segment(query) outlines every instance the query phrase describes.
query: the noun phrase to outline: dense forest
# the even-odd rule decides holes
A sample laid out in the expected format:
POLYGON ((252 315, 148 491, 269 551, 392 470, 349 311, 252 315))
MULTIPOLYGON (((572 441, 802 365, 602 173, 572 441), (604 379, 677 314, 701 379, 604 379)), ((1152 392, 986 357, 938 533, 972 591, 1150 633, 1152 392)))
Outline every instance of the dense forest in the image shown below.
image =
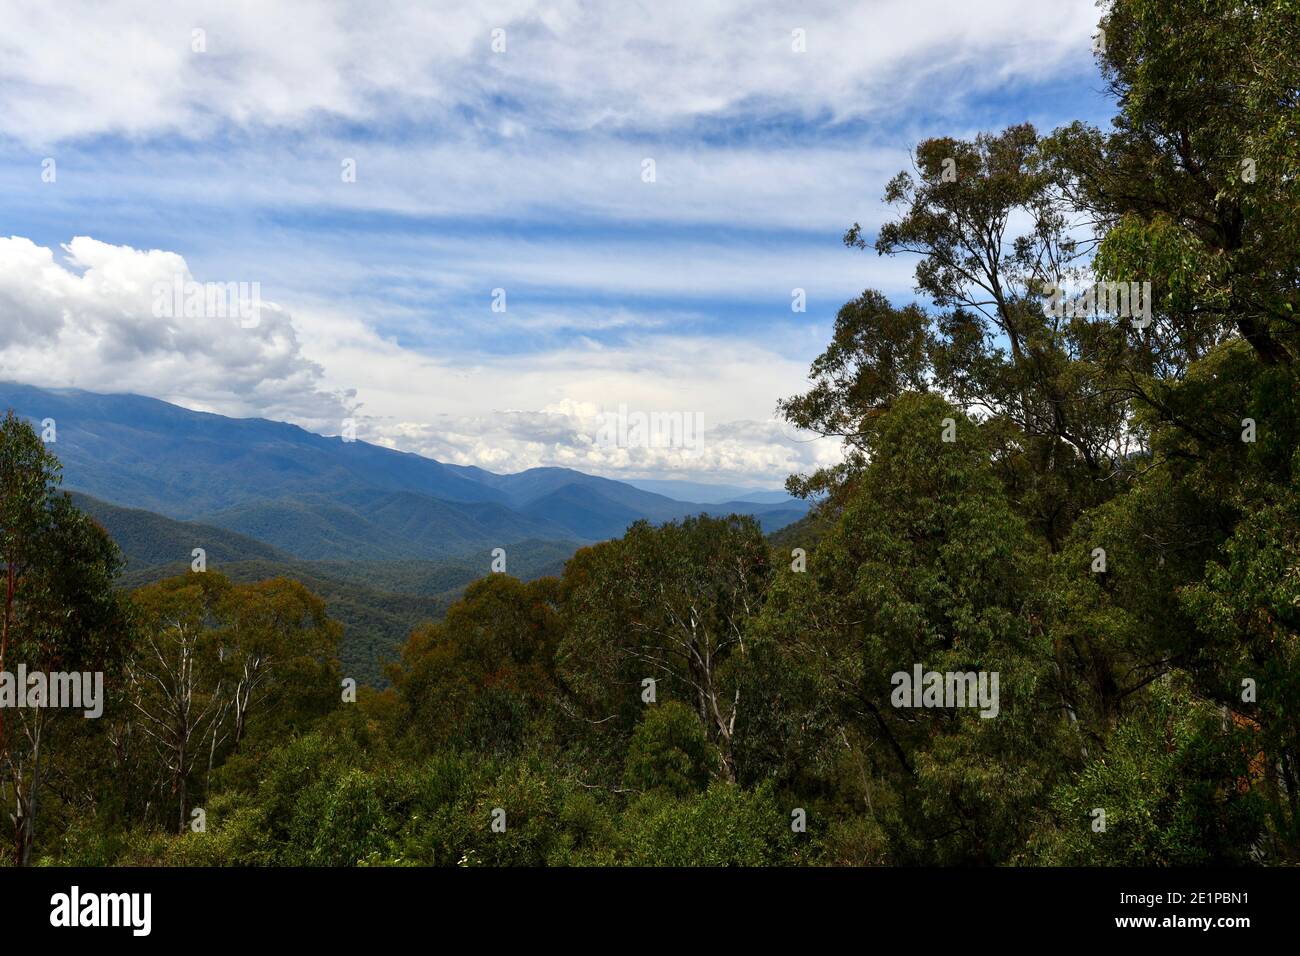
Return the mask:
POLYGON ((0 555, 7 572, 0 671, 103 672, 103 712, 0 706, 0 794, 12 824, 0 861, 12 865, 536 865, 1275 864, 1300 862, 1300 53, 1300 10, 1285 0, 1116 0, 1099 23, 1098 64, 1118 111, 1109 130, 1078 123, 1044 134, 1025 124, 967 139, 929 138, 885 189, 894 217, 872 237, 855 224, 843 236, 849 247, 915 261, 918 302, 900 306, 872 289, 842 307, 804 393, 779 400, 791 425, 845 442, 842 465, 790 479, 790 490, 817 503, 809 517, 769 537, 747 516, 634 524, 622 537, 578 550, 558 575, 526 581, 486 572, 437 621, 412 628, 379 689, 346 673, 336 658, 342 629, 308 585, 285 577, 235 580, 214 566, 127 589, 115 542, 59 488, 59 464, 27 422, 11 414, 0 429, 0 555), (994 708, 897 692, 912 671, 993 675, 994 708))

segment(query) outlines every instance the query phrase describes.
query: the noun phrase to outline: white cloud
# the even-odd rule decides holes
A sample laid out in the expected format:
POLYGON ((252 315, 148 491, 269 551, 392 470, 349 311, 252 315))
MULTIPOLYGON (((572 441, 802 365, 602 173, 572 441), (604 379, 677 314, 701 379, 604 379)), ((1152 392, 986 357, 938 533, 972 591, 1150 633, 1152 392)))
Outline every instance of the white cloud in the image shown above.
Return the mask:
MULTIPOLYGON (((326 367, 325 384, 335 391, 354 390, 361 402, 357 417, 359 438, 458 464, 473 464, 503 473, 545 465, 562 466, 615 477, 672 477, 719 481, 742 479, 779 483, 789 474, 839 460, 835 442, 798 440, 772 418, 777 399, 804 390, 807 364, 739 336, 686 336, 663 330, 641 330, 616 348, 590 342, 514 355, 463 354, 441 357, 403 348, 347 314, 306 309, 297 311, 297 320, 311 325, 306 351, 326 367), (598 440, 602 414, 617 413, 622 405, 630 412, 698 415, 704 424, 700 441, 687 447, 604 447, 598 440)), ((809 344, 819 349, 829 331, 825 330, 809 344)))
POLYGON ((245 127, 311 125, 324 115, 358 121, 382 111, 420 121, 469 108, 498 130, 663 127, 751 107, 841 120, 896 111, 923 85, 938 87, 953 101, 1011 79, 1041 78, 1065 60, 1086 63, 1089 31, 1098 19, 1092 0, 1045 3, 1012 0, 954 3, 937 0, 880 0, 870 3, 811 3, 795 9, 773 2, 666 0, 654 3, 538 2, 341 3, 213 4, 181 0, 162 6, 148 2, 21 4, 7 0, 0 11, 0 130, 25 142, 45 144, 96 133, 204 135, 223 122, 245 127), (491 52, 491 30, 505 29, 506 53, 491 52), (806 53, 791 50, 794 29, 806 30, 806 53), (205 30, 206 52, 192 52, 194 29, 205 30))
MULTIPOLYGON (((18 236, 0 240, 0 307, 7 319, 0 327, 0 377, 43 386, 75 386, 94 391, 141 393, 203 409, 320 421, 338 421, 343 407, 341 397, 321 391, 322 368, 303 356, 297 332, 288 314, 273 303, 263 303, 256 328, 243 328, 240 315, 157 315, 155 286, 196 281, 181 255, 155 250, 143 251, 78 236, 63 247, 65 262, 57 261, 53 251, 18 236)), ((237 276, 204 281, 241 281, 237 276)))
POLYGON ((64 261, 25 238, 0 239, 0 307, 12 320, 0 327, 0 377, 46 387, 75 387, 104 392, 137 392, 205 411, 292 421, 328 434, 339 433, 344 417, 356 417, 361 440, 502 472, 553 464, 611 476, 781 481, 788 473, 835 460, 834 444, 793 442, 770 416, 777 397, 802 389, 804 364, 739 338, 683 336, 660 330, 641 330, 621 347, 586 346, 510 356, 467 355, 439 358, 398 346, 351 315, 309 309, 291 315, 273 303, 264 303, 257 328, 241 328, 240 317, 157 316, 156 283, 241 280, 193 275, 181 255, 157 250, 143 251, 78 236, 64 247, 64 261), (698 415, 704 428, 695 441, 665 447, 600 443, 601 416, 622 408, 631 413, 698 415))

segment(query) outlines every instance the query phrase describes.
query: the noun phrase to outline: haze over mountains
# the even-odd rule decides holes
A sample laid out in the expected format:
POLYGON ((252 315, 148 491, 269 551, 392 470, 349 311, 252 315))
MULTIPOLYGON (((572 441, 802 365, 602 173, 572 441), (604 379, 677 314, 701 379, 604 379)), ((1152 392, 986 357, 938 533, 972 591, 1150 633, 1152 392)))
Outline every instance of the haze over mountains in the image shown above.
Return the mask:
POLYGON ((680 480, 631 479, 626 482, 636 488, 683 501, 713 504, 734 501, 762 503, 787 503, 793 500, 785 491, 778 490, 696 482, 680 480))
POLYGON ((0 407, 12 409, 37 423, 54 419, 58 435, 52 449, 64 464, 64 487, 121 507, 134 508, 243 535, 298 560, 385 560, 445 558, 531 539, 583 543, 619 536, 635 520, 666 521, 701 512, 752 514, 769 533, 803 516, 807 505, 787 497, 776 500, 686 502, 625 483, 561 468, 539 468, 503 476, 474 467, 456 466, 358 441, 324 437, 289 424, 258 419, 236 419, 189 410, 150 398, 0 383, 0 407))

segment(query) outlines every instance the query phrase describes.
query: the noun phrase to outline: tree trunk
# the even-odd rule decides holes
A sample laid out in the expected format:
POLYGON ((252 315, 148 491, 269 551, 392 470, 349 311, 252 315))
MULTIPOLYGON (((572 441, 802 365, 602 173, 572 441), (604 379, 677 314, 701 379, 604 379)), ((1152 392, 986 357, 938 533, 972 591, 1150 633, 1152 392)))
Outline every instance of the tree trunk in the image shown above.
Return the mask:
POLYGON ((34 830, 41 779, 41 744, 43 721, 39 709, 36 713, 33 743, 32 776, 22 836, 22 852, 19 865, 25 867, 30 866, 35 834, 34 830))
POLYGON ((185 832, 186 816, 187 792, 185 766, 186 748, 183 742, 178 751, 178 767, 176 781, 176 788, 179 798, 179 804, 178 833, 182 834, 185 832))

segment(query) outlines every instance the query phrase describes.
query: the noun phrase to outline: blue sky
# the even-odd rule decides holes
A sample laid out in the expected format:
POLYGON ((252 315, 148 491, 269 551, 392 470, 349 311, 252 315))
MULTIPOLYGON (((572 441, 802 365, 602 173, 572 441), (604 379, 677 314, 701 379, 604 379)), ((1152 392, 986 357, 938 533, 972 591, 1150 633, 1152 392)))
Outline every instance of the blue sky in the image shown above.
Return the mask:
POLYGON ((878 199, 917 141, 931 135, 969 135, 1028 120, 1045 129, 1078 118, 1104 125, 1111 114, 1090 54, 1097 11, 1091 2, 713 3, 518 3, 435 5, 413 11, 395 4, 172 5, 163 13, 124 3, 0 11, 0 180, 7 220, 0 237, 0 377, 45 385, 136 391, 204 410, 291 420, 331 435, 352 417, 362 439, 502 472, 555 464, 623 478, 675 478, 775 486, 789 473, 836 459, 833 443, 801 441, 772 417, 777 398, 799 391, 840 304, 871 286, 910 300, 911 263, 844 249, 839 236, 856 220, 873 230, 888 214, 878 199), (151 314, 149 287, 176 273, 198 282, 257 282, 269 307, 258 327, 151 314), (599 414, 620 407, 701 415, 706 439, 691 448, 602 448, 591 439, 599 414), (791 312, 791 290, 806 290, 807 312, 791 312), (491 311, 493 289, 505 289, 506 312, 491 311), (356 182, 343 181, 343 161, 355 160, 356 182), (655 182, 642 179, 646 158, 655 160, 655 182), (54 160, 54 182, 42 180, 43 162, 54 160))

